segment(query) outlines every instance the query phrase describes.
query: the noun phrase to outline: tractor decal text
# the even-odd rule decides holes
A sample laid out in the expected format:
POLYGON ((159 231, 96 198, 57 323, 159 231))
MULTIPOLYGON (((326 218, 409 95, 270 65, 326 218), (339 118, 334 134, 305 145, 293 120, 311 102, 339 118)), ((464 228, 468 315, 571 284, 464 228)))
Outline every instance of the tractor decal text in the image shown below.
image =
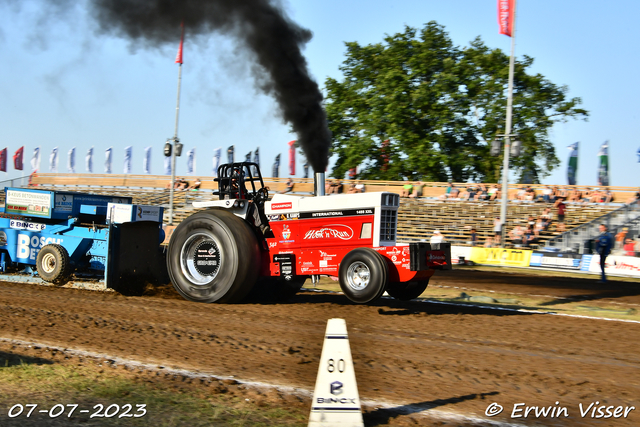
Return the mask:
POLYGON ((315 229, 307 231, 304 237, 305 240, 314 239, 332 239, 337 238, 343 240, 350 240, 353 236, 353 230, 349 227, 345 225, 336 224, 325 227, 319 229, 315 229))

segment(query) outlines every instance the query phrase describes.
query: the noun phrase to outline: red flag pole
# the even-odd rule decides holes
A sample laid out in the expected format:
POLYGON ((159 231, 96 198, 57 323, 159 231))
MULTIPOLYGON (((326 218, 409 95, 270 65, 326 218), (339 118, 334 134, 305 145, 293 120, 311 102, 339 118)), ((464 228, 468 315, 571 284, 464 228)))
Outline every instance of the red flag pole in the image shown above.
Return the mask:
POLYGON ((174 195, 175 175, 176 153, 176 148, 178 141, 179 106, 180 104, 181 79, 183 60, 184 25, 184 21, 181 22, 181 38, 178 52, 177 54, 175 63, 179 63, 179 67, 177 91, 176 118, 175 116, 175 130, 173 140, 173 147, 171 151, 171 175, 169 217, 169 225, 173 225, 173 207, 174 195))

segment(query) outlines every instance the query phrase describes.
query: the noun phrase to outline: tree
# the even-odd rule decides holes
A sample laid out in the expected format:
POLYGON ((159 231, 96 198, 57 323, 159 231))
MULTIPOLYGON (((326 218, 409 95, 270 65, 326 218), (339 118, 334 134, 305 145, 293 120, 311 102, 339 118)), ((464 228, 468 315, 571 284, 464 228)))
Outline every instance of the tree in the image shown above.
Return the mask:
MULTIPOLYGON (((355 42, 347 42, 347 57, 340 69, 344 75, 342 83, 329 77, 326 81, 326 109, 333 138, 333 153, 338 155, 332 175, 341 178, 350 169, 360 165, 359 179, 402 179, 432 181, 498 181, 502 162, 501 157, 490 157, 490 142, 505 131, 506 101, 509 56, 498 49, 488 49, 478 37, 466 48, 455 47, 442 26, 432 20, 420 31, 406 26, 404 32, 385 37, 384 43, 362 46, 355 42)), ((573 118, 587 119, 588 111, 577 107, 582 103, 580 98, 567 98, 568 87, 555 85, 539 74, 530 74, 526 71, 534 63, 532 58, 526 56, 515 62, 512 134, 517 133, 522 144, 522 154, 510 162, 513 169, 537 181, 560 164, 548 133, 554 124, 573 118)))

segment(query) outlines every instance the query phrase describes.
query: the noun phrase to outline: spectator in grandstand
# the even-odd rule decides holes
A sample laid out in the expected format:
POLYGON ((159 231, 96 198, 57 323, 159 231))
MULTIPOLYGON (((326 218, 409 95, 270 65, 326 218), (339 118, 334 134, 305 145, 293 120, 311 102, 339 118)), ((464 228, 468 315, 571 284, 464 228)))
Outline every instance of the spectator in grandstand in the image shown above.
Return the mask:
POLYGON ((478 236, 475 228, 473 228, 471 229, 470 238, 470 245, 473 246, 477 246, 478 242, 478 236))
POLYGON ((489 248, 500 245, 499 244, 499 237, 497 236, 487 236, 485 240, 485 242, 483 246, 486 248, 489 248))
POLYGON ((462 191, 460 195, 460 199, 465 201, 472 200, 473 200, 473 196, 475 195, 475 187, 474 187, 470 185, 466 187, 464 191, 462 191))
POLYGON ((405 183, 403 186, 401 193, 401 197, 409 197, 410 194, 411 196, 413 189, 413 185, 410 183, 405 183))
POLYGON ((493 227, 494 236, 499 238, 500 236, 501 238, 502 225, 502 221, 501 223, 500 217, 495 217, 493 227))
POLYGON ((484 184, 480 184, 480 185, 476 191, 474 197, 476 201, 483 201, 488 199, 488 191, 485 185, 484 184))
POLYGON ((627 238, 624 245, 624 252, 626 256, 635 256, 635 243, 632 239, 628 238, 627 238))
POLYGON ((356 181, 356 183, 355 187, 358 193, 363 193, 365 192, 365 188, 364 184, 358 181, 356 181))
POLYGON ((440 197, 443 200, 452 199, 456 199, 458 198, 460 194, 460 190, 457 188, 451 183, 449 183, 449 185, 445 194, 440 197))
POLYGON ((511 240, 514 245, 523 245, 524 229, 523 231, 520 225, 517 225, 509 232, 509 236, 511 240))
POLYGON ((354 184, 353 182, 349 184, 349 187, 347 193, 349 194, 353 194, 358 192, 356 188, 355 187, 355 182, 354 184))
POLYGON ((284 189, 278 193, 283 194, 288 193, 293 191, 294 183, 292 179, 291 178, 287 178, 289 179, 286 181, 285 189, 284 189))
POLYGON ((187 190, 197 190, 199 189, 201 185, 201 181, 200 178, 196 178, 194 182, 187 187, 187 190))
POLYGON ((599 188, 594 188, 591 192, 588 202, 591 203, 599 203, 602 201, 603 195, 599 188))
POLYGON ((520 201, 524 200, 525 194, 526 189, 524 187, 520 187, 517 191, 515 196, 513 200, 516 201, 520 201))
POLYGON ((487 193, 489 194, 489 200, 494 201, 492 200, 499 199, 502 197, 502 192, 501 194, 500 189, 497 184, 493 184, 487 193))
POLYGON ((576 188, 574 188, 569 194, 568 201, 571 202, 580 202, 582 199, 582 193, 576 188))
POLYGON ((599 235, 595 241, 596 245, 596 251, 600 256, 601 278, 600 283, 606 283, 605 266, 607 256, 610 254, 613 243, 613 239, 609 232, 608 234, 607 226, 604 224, 600 224, 599 229, 601 234, 599 235))
POLYGON ((537 239, 538 238, 539 238, 541 232, 545 230, 545 226, 542 218, 540 215, 536 221, 533 228, 534 233, 537 239))
POLYGON ((536 194, 532 187, 530 186, 528 186, 525 190, 524 196, 524 200, 533 202, 535 199, 536 194))
POLYGON ((542 191, 542 196, 541 194, 542 201, 546 203, 550 203, 554 201, 552 200, 553 196, 553 191, 549 186, 545 186, 545 187, 542 191))
POLYGON ((581 196, 580 202, 585 203, 586 203, 590 202, 592 197, 594 193, 590 188, 586 188, 586 191, 583 192, 581 196))
POLYGON ((536 237, 532 227, 527 227, 524 232, 522 239, 522 242, 523 246, 527 247, 531 246, 529 245, 537 242, 536 237))
POLYGON ((558 197, 559 198, 564 198, 566 201, 566 197, 567 199, 569 193, 567 189, 564 187, 555 187, 555 190, 554 197, 557 202, 558 197))
POLYGON ((430 243, 432 244, 437 243, 441 243, 445 241, 444 237, 437 228, 435 231, 434 229, 433 235, 430 239, 430 243))
POLYGON ((614 200, 614 195, 608 188, 601 192, 601 202, 606 203, 612 203, 614 200))
POLYGON ((327 194, 338 194, 342 192, 342 184, 338 181, 340 180, 335 179, 335 180, 330 181, 328 185, 329 189, 326 193, 327 194))
POLYGON ((416 181, 413 185, 413 190, 411 194, 408 196, 411 198, 417 198, 422 197, 424 184, 420 181, 416 181))
POLYGON ((629 199, 628 198, 627 204, 638 203, 636 204, 640 205, 640 187, 637 192, 634 195, 634 196, 629 199))
POLYGON ((527 227, 531 227, 533 230, 533 228, 535 225, 536 221, 534 217, 530 215, 527 220, 527 227))
POLYGON ((558 223, 556 229, 556 230, 560 232, 564 232, 565 230, 565 222, 566 205, 564 202, 564 198, 560 197, 555 203, 554 205, 557 209, 557 215, 558 223))
POLYGON ((628 229, 627 227, 623 227, 615 236, 615 251, 622 250, 622 249, 627 237, 628 229))

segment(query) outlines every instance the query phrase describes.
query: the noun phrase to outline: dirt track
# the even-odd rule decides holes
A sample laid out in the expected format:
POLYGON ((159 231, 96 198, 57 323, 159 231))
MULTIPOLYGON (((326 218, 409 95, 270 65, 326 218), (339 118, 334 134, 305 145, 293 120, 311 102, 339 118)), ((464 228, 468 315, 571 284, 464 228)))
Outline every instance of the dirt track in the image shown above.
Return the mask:
MULTIPOLYGON (((145 297, 127 297, 117 294, 2 283, 0 287, 0 337, 49 343, 163 365, 313 390, 327 319, 337 317, 346 319, 361 398, 410 405, 395 409, 411 413, 430 408, 484 418, 487 406, 495 401, 504 407, 503 413, 491 419, 541 425, 640 425, 640 324, 510 312, 418 302, 401 303, 387 298, 370 307, 350 304, 343 295, 303 292, 286 304, 203 305, 184 301, 169 289, 145 297), (636 406, 626 418, 594 419, 580 416, 579 403, 585 407, 596 401, 606 405, 636 406), (570 418, 508 418, 516 402, 527 406, 566 407, 570 418)), ((566 279, 460 270, 438 274, 432 281, 433 285, 462 286, 506 292, 553 295, 560 301, 568 298, 612 301, 635 307, 640 305, 640 283, 612 283, 605 290, 592 279, 566 279)), ((409 419, 393 411, 377 410, 365 417, 369 425, 408 423, 409 419)), ((423 417, 421 425, 438 422, 423 417)))

